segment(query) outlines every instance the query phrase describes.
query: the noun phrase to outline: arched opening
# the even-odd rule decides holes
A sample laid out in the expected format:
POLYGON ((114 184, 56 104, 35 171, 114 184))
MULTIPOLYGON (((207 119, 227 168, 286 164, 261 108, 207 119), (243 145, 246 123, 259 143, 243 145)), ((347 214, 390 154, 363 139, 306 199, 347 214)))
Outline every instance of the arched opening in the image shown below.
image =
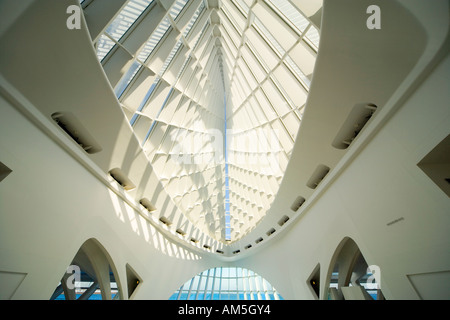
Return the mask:
POLYGON ((59 284, 49 300, 115 300, 123 298, 117 276, 117 271, 113 263, 111 258, 103 246, 95 239, 88 239, 80 248, 69 266, 64 273, 59 284))
POLYGON ((327 295, 322 297, 323 299, 334 300, 385 300, 381 291, 380 284, 380 268, 376 265, 368 265, 357 244, 351 238, 345 237, 338 246, 331 261, 326 281, 327 295))
POLYGON ((172 294, 169 300, 284 300, 278 292, 268 281, 252 271, 244 268, 236 267, 218 267, 206 270, 200 273, 185 283, 177 290, 172 294))

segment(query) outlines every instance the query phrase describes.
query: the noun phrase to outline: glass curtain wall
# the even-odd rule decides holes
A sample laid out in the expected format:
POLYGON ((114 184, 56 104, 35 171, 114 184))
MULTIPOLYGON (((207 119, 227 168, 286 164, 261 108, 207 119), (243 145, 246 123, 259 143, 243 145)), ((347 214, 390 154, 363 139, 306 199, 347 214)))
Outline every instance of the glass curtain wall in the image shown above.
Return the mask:
POLYGON ((204 271, 182 285, 168 300, 284 300, 273 286, 266 280, 254 272, 250 270, 238 267, 218 267, 204 271))

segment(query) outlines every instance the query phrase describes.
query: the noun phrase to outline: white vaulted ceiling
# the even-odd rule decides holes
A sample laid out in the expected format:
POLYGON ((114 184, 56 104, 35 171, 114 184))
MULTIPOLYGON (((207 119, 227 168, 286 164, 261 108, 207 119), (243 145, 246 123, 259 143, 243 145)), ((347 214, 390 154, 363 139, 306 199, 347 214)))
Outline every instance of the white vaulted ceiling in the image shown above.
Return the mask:
MULTIPOLYGON (((301 12, 294 1, 280 0, 257 1, 253 0, 128 0, 117 12, 109 26, 93 38, 98 57, 131 126, 156 174, 173 201, 186 218, 207 236, 223 243, 235 242, 250 232, 266 214, 276 196, 300 126, 314 67, 319 44, 318 21, 301 12)), ((86 13, 92 1, 84 0, 81 4, 86 13)), ((315 1, 314 13, 320 8, 321 1, 315 1)))

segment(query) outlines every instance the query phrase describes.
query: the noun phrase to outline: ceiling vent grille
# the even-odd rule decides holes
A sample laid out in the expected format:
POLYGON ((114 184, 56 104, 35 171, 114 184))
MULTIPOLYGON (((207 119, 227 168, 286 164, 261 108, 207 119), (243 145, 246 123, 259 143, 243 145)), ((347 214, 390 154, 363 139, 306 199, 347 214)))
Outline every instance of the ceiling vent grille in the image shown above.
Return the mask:
POLYGON ((51 115, 51 117, 61 129, 75 141, 83 150, 89 154, 93 154, 101 151, 102 149, 81 123, 72 113, 68 112, 66 113, 56 112, 51 115))
POLYGON ((172 222, 165 217, 161 216, 163 217, 158 218, 160 219, 158 220, 167 226, 171 226, 172 224, 172 222))
POLYGON ((364 127, 376 111, 377 107, 376 105, 369 103, 362 103, 354 106, 339 131, 332 143, 332 146, 338 149, 347 149, 364 127))
POLYGON ((319 165, 314 172, 308 181, 306 185, 310 188, 313 189, 315 189, 325 177, 328 173, 330 170, 330 168, 324 165, 319 165))
POLYGON ((109 173, 113 179, 119 183, 124 189, 128 191, 133 189, 136 187, 133 183, 125 174, 122 170, 118 168, 115 168, 111 170, 110 169, 109 173))
POLYGON ((140 203, 147 211, 152 212, 156 211, 156 207, 146 198, 144 198, 140 200, 140 203))
POLYGON ((186 234, 186 232, 182 231, 184 230, 178 229, 177 228, 176 233, 182 236, 185 236, 186 234))
POLYGON ((295 212, 299 210, 298 209, 302 206, 305 201, 305 198, 301 196, 298 196, 295 200, 291 206, 291 210, 295 212))
POLYGON ((278 222, 279 225, 282 226, 288 221, 289 221, 290 218, 286 215, 284 215, 278 222))

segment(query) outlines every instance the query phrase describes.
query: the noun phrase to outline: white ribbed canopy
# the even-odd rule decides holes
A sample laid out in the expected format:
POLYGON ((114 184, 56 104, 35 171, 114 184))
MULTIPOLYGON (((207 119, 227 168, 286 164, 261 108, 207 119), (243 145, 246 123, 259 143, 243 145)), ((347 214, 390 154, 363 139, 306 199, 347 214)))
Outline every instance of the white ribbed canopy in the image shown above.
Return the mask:
MULTIPOLYGON (((319 44, 319 33, 316 25, 303 14, 293 2, 285 0, 127 0, 112 21, 94 43, 100 60, 128 119, 150 162, 165 188, 187 220, 210 237, 222 242, 234 242, 250 232, 265 215, 276 195, 288 162, 301 121, 319 44)), ((85 0, 80 2, 85 8, 91 1, 85 0)))

